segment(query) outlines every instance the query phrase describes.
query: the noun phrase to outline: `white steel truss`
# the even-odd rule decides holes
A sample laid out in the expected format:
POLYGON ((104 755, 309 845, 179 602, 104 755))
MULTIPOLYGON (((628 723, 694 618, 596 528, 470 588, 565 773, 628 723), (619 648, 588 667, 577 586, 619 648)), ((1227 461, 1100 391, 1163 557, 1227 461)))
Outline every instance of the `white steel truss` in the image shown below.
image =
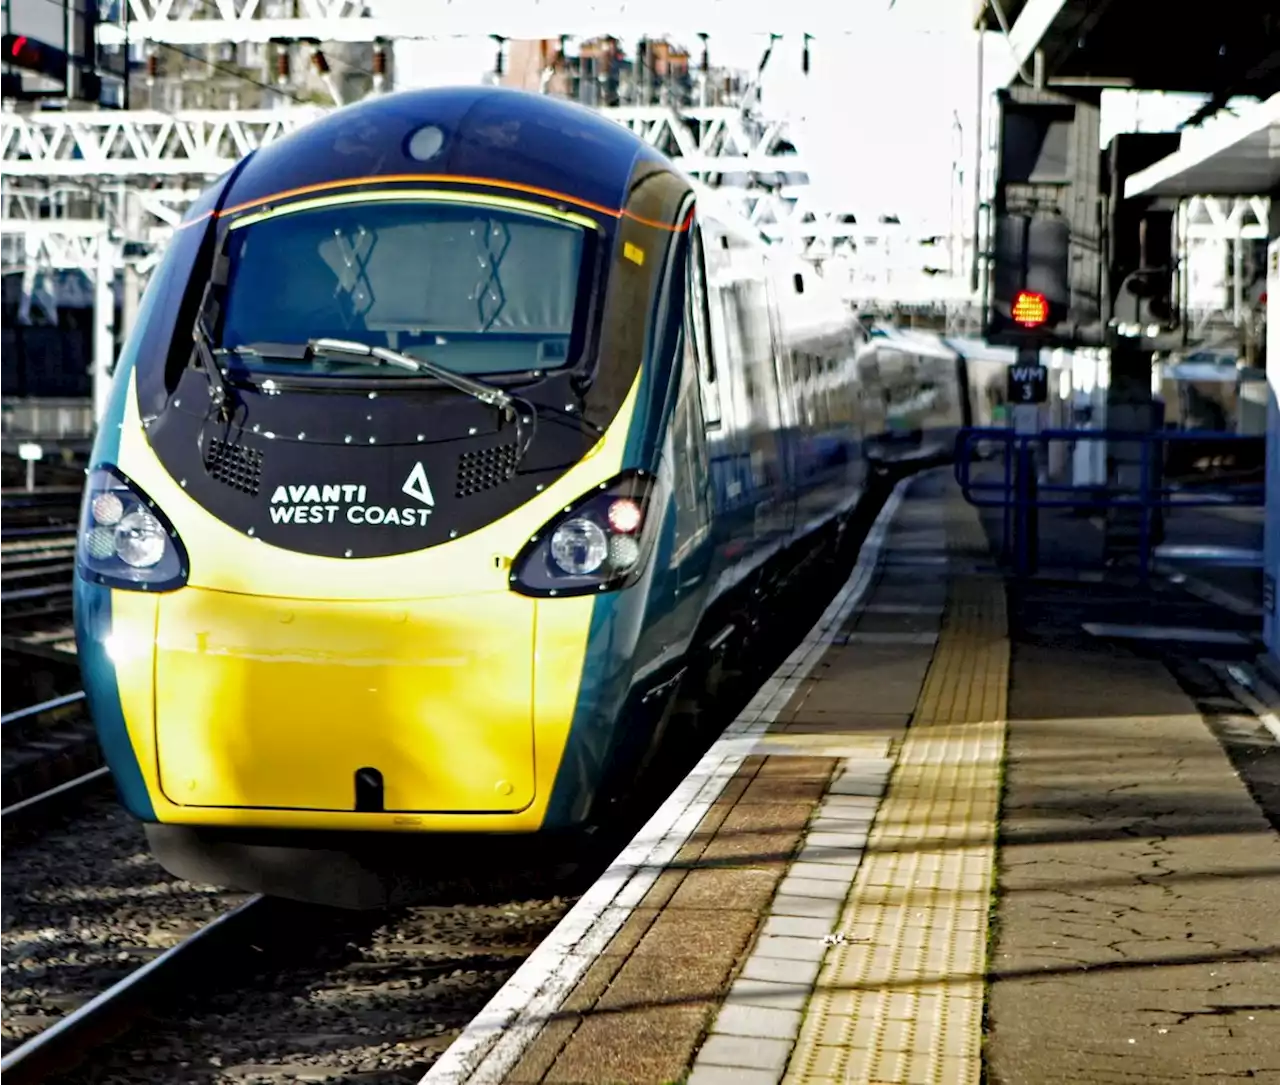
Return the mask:
MULTIPOLYGON (((286 135, 328 111, 320 107, 303 109, 186 112, 170 115, 152 112, 13 114, 0 116, 0 155, 4 170, 2 231, 24 237, 23 261, 39 260, 45 267, 96 267, 86 246, 95 245, 79 221, 68 226, 71 245, 32 244, 57 232, 50 204, 85 207, 51 195, 83 193, 105 218, 111 236, 160 245, 202 187, 248 153, 286 135), (34 219, 48 224, 33 232, 25 225, 34 219)), ((814 198, 802 153, 791 144, 785 123, 757 120, 732 107, 692 108, 677 112, 667 106, 605 108, 600 111, 669 156, 687 173, 718 188, 766 238, 824 267, 850 260, 864 243, 885 236, 885 226, 845 208, 822 205, 814 198)), ((67 218, 84 219, 90 211, 62 211, 67 218)), ((898 229, 898 246, 912 244, 898 229)), ((11 261, 16 255, 11 242, 5 251, 11 261)))
POLYGON ((1270 199, 1260 196, 1227 198, 1195 196, 1183 201, 1179 210, 1178 223, 1181 240, 1183 299, 1191 325, 1192 339, 1200 339, 1211 326, 1243 328, 1260 319, 1263 307, 1258 296, 1264 288, 1264 278, 1255 268, 1255 279, 1250 292, 1244 253, 1249 244, 1268 240, 1270 199))
MULTIPOLYGON (((327 112, 324 108, 301 107, 275 110, 196 110, 169 114, 149 111, 10 114, 0 116, 0 157, 6 177, 72 178, 103 177, 132 181, 177 176, 215 178, 253 150, 289 134, 327 112)), ((752 123, 737 109, 726 107, 694 108, 680 112, 657 106, 605 108, 600 110, 679 162, 681 168, 696 178, 749 173, 803 173, 803 161, 793 153, 777 153, 785 138, 784 125, 752 123)))
MULTIPOLYGON (((37 179, 67 188, 79 183, 100 189, 108 222, 123 229, 123 185, 140 194, 145 218, 174 226, 201 184, 221 174, 250 151, 285 136, 328 111, 322 108, 272 110, 102 113, 82 112, 0 116, 0 155, 5 173, 3 219, 32 219, 49 214, 38 207, 47 196, 37 179), (172 183, 187 177, 195 184, 172 183)), ((789 143, 784 123, 757 121, 730 107, 694 108, 678 112, 665 106, 608 108, 600 110, 673 159, 685 171, 736 196, 744 213, 768 238, 807 251, 816 240, 828 247, 856 236, 856 217, 847 212, 811 208, 807 203, 808 181, 803 159, 789 143)))
POLYGON ((1232 197, 1192 196, 1184 204, 1184 236, 1188 239, 1201 239, 1219 241, 1233 240, 1237 237, 1248 240, 1267 240, 1268 233, 1269 200, 1266 196, 1232 197))
POLYGON ((0 220, 15 231, 21 231, 23 222, 53 223, 80 218, 105 221, 110 228, 123 231, 129 228, 130 203, 134 204, 138 217, 138 226, 144 229, 174 227, 202 189, 198 187, 133 188, 122 185, 98 186, 85 183, 71 183, 48 187, 28 183, 21 185, 11 184, 0 187, 0 220))
POLYGON ((786 126, 778 122, 751 122, 739 109, 727 107, 691 108, 678 112, 668 107, 608 107, 599 111, 622 125, 678 163, 684 171, 702 180, 720 176, 746 173, 765 174, 799 174, 804 172, 803 162, 786 141, 786 126))
POLYGON ((77 111, 24 114, 9 113, 0 118, 0 160, 6 177, 61 178, 106 177, 136 181, 158 177, 187 176, 209 178, 219 175, 248 153, 293 131, 324 113, 322 109, 301 108, 284 110, 190 111, 170 115, 154 111, 104 112, 77 111))
POLYGON ((81 270, 92 277, 97 266, 99 241, 110 233, 107 223, 100 220, 67 220, 11 221, 4 224, 3 239, 6 271, 81 270))
POLYGON ((621 38, 664 35, 675 27, 703 28, 731 25, 738 34, 851 34, 859 31, 859 5, 834 3, 829 0, 791 0, 784 8, 772 9, 759 5, 742 5, 741 0, 650 0, 642 6, 626 0, 532 0, 516 5, 496 0, 300 0, 289 3, 272 0, 121 0, 128 5, 128 19, 118 18, 99 26, 99 40, 108 45, 147 41, 192 45, 232 41, 261 43, 276 39, 313 39, 324 42, 369 42, 379 39, 440 39, 501 35, 509 39, 588 38, 608 33, 621 38))

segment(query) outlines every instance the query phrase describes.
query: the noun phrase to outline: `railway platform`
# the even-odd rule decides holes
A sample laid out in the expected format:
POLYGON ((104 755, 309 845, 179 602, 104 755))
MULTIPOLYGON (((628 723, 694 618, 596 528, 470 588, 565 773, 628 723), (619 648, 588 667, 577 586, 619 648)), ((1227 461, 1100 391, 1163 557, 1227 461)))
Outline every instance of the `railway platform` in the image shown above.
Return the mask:
POLYGON ((901 483, 874 526, 855 571, 817 625, 616 861, 423 1079, 425 1083, 904 1083, 1025 1085, 1280 1079, 1280 950, 1273 932, 1280 907, 1280 725, 1251 660, 1256 649, 1252 619, 1169 584, 1140 585, 1115 577, 1007 582, 991 561, 991 537, 944 470, 901 483))

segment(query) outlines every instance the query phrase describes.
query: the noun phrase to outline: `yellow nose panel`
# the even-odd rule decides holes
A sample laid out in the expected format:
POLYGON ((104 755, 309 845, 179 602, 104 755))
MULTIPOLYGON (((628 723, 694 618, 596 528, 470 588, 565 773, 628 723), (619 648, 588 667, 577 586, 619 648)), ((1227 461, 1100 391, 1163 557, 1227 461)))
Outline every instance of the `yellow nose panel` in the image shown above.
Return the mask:
POLYGON ((372 768, 380 775, 384 811, 517 811, 534 799, 534 749, 532 711, 534 601, 506 592, 445 599, 369 603, 260 597, 189 588, 163 597, 159 604, 156 657, 156 742, 161 787, 169 801, 186 806, 355 811, 357 773, 372 768))

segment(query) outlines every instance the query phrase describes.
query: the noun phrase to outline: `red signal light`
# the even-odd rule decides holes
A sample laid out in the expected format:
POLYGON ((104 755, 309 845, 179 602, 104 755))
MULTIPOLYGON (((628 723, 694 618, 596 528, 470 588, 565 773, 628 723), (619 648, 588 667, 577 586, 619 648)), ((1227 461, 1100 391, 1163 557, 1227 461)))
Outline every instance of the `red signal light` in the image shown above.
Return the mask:
POLYGON ((62 80, 66 78, 67 58, 66 53, 43 42, 25 35, 4 34, 3 39, 3 49, 7 62, 16 67, 52 79, 62 80))
POLYGON ((1048 318, 1048 302, 1044 295, 1040 293, 1023 290, 1017 293, 1014 299, 1011 312, 1012 318, 1016 323, 1024 327, 1033 328, 1043 325, 1048 318))

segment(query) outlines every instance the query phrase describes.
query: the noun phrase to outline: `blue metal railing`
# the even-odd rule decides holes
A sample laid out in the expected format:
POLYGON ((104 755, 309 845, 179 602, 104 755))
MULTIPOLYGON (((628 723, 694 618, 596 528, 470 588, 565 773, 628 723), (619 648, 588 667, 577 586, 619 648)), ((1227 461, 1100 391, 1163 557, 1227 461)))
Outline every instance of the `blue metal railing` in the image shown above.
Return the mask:
POLYGON ((1003 553, 1011 556, 1020 576, 1033 571, 1038 549, 1037 513, 1043 509, 1089 509, 1103 514, 1123 508, 1136 511, 1138 523, 1138 557, 1142 579, 1149 577, 1154 521, 1166 511, 1186 508, 1234 506, 1257 507, 1266 503, 1260 465, 1250 472, 1258 481, 1187 475, 1170 479, 1166 473, 1166 463, 1199 446, 1216 458, 1236 459, 1250 465, 1256 459, 1261 438, 1210 431, 1161 430, 1136 432, 1107 430, 1051 429, 1027 434, 999 427, 971 427, 960 430, 956 440, 955 475, 965 498, 973 506, 1003 509, 1003 553), (1083 484, 1040 479, 1040 467, 1053 443, 1074 447, 1097 442, 1129 447, 1122 463, 1106 462, 1102 481, 1083 484), (998 448, 996 457, 980 458, 982 446, 998 448), (1117 480, 1115 467, 1127 468, 1128 481, 1117 480))

